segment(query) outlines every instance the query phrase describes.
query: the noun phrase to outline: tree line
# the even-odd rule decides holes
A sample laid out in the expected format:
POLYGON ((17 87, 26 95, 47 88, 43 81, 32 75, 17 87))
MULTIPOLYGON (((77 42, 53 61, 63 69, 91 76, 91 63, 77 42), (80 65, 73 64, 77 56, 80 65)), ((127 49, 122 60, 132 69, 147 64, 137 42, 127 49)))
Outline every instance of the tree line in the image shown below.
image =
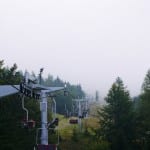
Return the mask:
POLYGON ((96 132, 96 138, 98 142, 102 142, 105 141, 109 145, 108 149, 113 150, 149 150, 150 148, 150 70, 148 70, 143 83, 142 86, 141 94, 137 97, 131 98, 129 92, 124 85, 122 79, 118 77, 114 83, 112 85, 105 99, 106 105, 103 106, 99 111, 99 127, 96 132))
MULTIPOLYGON (((120 77, 118 77, 111 87, 105 99, 106 104, 98 111, 99 127, 92 132, 91 136, 92 140, 90 138, 90 133, 87 134, 90 140, 89 142, 91 146, 88 146, 85 150, 150 150, 150 70, 148 70, 142 85, 142 89, 140 95, 133 98, 131 98, 130 94, 120 77)), ((0 149, 5 150, 22 150, 33 149, 35 142, 36 129, 27 130, 21 129, 21 121, 25 113, 22 109, 20 97, 17 94, 3 98, 1 98, 0 103, 0 149)), ((61 92, 56 96, 57 108, 57 112, 63 114, 65 113, 65 104, 67 107, 68 111, 71 111, 72 101, 73 98, 81 98, 86 95, 82 89, 81 85, 73 85, 68 82, 66 83, 62 80, 59 77, 55 78, 51 75, 46 78, 42 78, 42 84, 48 86, 63 86, 66 84, 69 94, 66 98, 61 92)), ((19 84, 22 79, 23 75, 22 71, 17 71, 17 64, 15 64, 11 67, 4 67, 4 61, 0 61, 0 85, 11 84, 19 84)), ((36 122, 36 126, 40 126, 40 117, 39 102, 33 99, 25 98, 25 105, 29 110, 29 114, 30 118, 34 118, 36 122)), ((49 111, 49 119, 51 119, 51 114, 49 111)))

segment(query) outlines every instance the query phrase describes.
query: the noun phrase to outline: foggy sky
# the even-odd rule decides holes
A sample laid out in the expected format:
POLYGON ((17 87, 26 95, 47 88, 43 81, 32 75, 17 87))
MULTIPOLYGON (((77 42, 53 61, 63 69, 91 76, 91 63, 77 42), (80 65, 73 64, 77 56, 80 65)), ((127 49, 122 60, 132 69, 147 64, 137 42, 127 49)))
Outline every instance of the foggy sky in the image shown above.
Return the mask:
POLYGON ((139 94, 143 80, 147 71, 150 67, 150 0, 127 0, 123 1, 119 0, 2 0, 0 3, 0 59, 4 60, 6 65, 11 66, 15 63, 17 63, 19 69, 24 71, 25 69, 38 73, 40 68, 44 66, 44 76, 46 77, 48 73, 59 77, 65 81, 69 81, 73 84, 81 84, 83 88, 86 92, 93 93, 98 89, 100 96, 105 96, 112 84, 119 75, 122 78, 132 96, 139 94))

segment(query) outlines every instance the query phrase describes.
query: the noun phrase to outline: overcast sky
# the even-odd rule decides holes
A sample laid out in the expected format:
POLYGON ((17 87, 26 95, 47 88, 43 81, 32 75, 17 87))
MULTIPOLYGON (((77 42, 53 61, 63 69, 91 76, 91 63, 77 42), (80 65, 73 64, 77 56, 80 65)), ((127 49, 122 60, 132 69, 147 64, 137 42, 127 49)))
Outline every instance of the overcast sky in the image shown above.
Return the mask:
POLYGON ((0 59, 5 60, 5 65, 11 66, 15 63, 17 63, 19 70, 28 70, 37 73, 41 67, 44 67, 44 76, 46 77, 48 73, 54 75, 54 77, 58 76, 65 81, 69 81, 73 84, 81 84, 85 92, 94 93, 97 89, 102 97, 106 95, 112 84, 119 75, 122 78, 132 96, 140 93, 141 85, 147 71, 150 67, 150 0, 67 0, 0 0, 0 59))

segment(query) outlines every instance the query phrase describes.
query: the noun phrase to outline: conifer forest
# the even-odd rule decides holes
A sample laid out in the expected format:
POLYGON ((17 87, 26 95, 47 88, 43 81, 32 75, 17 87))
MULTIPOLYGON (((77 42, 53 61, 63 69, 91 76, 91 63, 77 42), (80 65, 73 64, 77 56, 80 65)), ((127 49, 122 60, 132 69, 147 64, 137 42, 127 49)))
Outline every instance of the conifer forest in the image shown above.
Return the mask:
MULTIPOLYGON (((88 115, 84 115, 84 111, 80 112, 81 116, 73 110, 74 104, 73 106, 74 100, 79 100, 86 99, 87 94, 80 84, 75 85, 61 79, 61 77, 54 77, 50 74, 46 77, 41 77, 40 85, 48 87, 65 87, 68 93, 64 95, 64 92, 60 91, 48 96, 48 105, 47 109, 48 115, 48 122, 52 122, 54 116, 58 118, 58 123, 51 123, 48 132, 48 143, 57 147, 57 150, 133 150, 150 150, 150 69, 145 73, 145 77, 141 86, 141 94, 134 97, 130 97, 130 92, 126 87, 121 77, 116 77, 102 103, 98 103, 98 92, 93 100, 88 99, 88 104, 86 112, 88 115), (56 102, 56 115, 51 105, 54 98, 56 102)), ((23 108, 20 94, 16 93, 11 95, 0 98, 0 150, 41 150, 36 144, 40 144, 40 131, 38 136, 37 133, 37 129, 41 127, 40 100, 25 95, 24 106, 28 111, 28 118, 34 121, 34 126, 30 127, 24 126, 23 121, 27 114, 23 108)), ((0 62, 0 86, 5 85, 19 85, 22 81, 24 74, 23 70, 18 70, 17 63, 12 66, 6 67, 2 59, 0 62)), ((33 72, 30 75, 38 79, 40 77, 33 72)))

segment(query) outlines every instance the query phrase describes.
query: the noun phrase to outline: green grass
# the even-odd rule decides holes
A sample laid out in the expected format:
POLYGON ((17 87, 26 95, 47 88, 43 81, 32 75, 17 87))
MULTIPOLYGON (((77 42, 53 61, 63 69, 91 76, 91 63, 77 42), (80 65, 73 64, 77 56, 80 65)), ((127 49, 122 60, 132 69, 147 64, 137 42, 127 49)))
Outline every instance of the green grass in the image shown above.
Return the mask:
MULTIPOLYGON (((61 115, 56 116, 59 118, 59 127, 58 125, 59 132, 63 139, 64 138, 70 138, 72 135, 74 129, 76 128, 78 131, 79 127, 78 124, 70 124, 69 121, 70 118, 66 118, 61 115)), ((83 130, 88 129, 88 131, 91 131, 92 128, 95 129, 99 127, 98 120, 99 119, 95 118, 90 117, 88 118, 82 119, 82 131, 85 131, 83 130)))
POLYGON ((61 136, 63 139, 67 139, 71 138, 73 131, 73 129, 78 127, 77 123, 76 125, 74 125, 69 123, 69 118, 61 117, 59 123, 59 127, 58 125, 59 132, 61 136))
MULTIPOLYGON (((99 128, 99 122, 98 118, 91 117, 82 119, 82 128, 81 132, 79 129, 79 125, 77 124, 70 124, 69 122, 70 118, 66 118, 62 115, 57 114, 57 116, 55 116, 59 118, 59 124, 57 128, 60 136, 60 141, 58 146, 58 150, 109 150, 109 144, 106 142, 100 142, 100 143, 95 140, 95 133, 93 129, 95 129, 99 128)), ((50 136, 52 142, 56 144, 57 143, 57 139, 55 134, 50 136), (56 141, 53 141, 54 140, 56 141)))

